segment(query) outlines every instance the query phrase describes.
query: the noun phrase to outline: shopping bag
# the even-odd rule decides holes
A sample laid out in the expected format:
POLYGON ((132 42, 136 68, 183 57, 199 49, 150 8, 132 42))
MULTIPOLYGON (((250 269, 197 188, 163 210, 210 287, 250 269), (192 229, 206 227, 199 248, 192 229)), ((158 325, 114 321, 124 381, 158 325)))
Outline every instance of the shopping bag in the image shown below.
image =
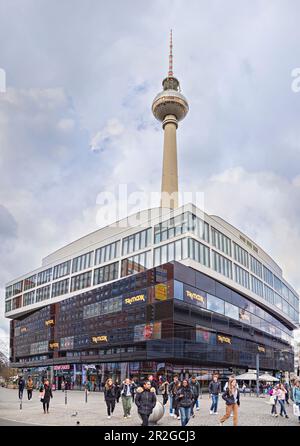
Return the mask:
POLYGON ((275 403, 275 397, 274 396, 270 396, 269 403, 270 405, 274 405, 275 403))
POLYGON ((293 413, 294 415, 299 417, 300 415, 300 410, 299 405, 298 405, 294 403, 293 406, 293 413))

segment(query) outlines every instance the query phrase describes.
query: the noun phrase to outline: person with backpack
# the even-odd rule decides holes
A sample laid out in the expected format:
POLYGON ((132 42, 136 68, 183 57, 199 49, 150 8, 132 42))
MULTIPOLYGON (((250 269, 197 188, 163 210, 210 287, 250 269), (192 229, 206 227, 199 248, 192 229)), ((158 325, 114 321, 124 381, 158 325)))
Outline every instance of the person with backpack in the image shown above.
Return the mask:
POLYGON ((178 390, 177 393, 176 398, 178 402, 178 405, 180 413, 181 424, 182 426, 186 426, 190 420, 192 408, 194 404, 194 394, 188 380, 187 379, 183 379, 182 384, 178 390))
POLYGON ((240 392, 237 383, 236 379, 234 377, 230 377, 225 391, 222 396, 222 397, 225 401, 226 405, 226 412, 224 416, 220 419, 220 425, 223 426, 224 421, 230 417, 231 412, 233 412, 233 425, 237 427, 238 421, 238 408, 240 405, 240 392))
POLYGON ((218 375, 214 374, 216 375, 213 375, 213 379, 209 384, 209 394, 212 400, 212 403, 210 409, 210 414, 218 414, 217 410, 218 408, 218 401, 219 395, 221 392, 221 384, 218 380, 218 375))
POLYGON ((112 414, 113 414, 115 407, 117 394, 117 390, 116 387, 111 378, 108 378, 106 382, 104 388, 104 397, 107 407, 107 415, 108 419, 110 419, 112 414))
POLYGON ((196 403, 198 400, 200 393, 200 385, 198 381, 197 380, 195 375, 192 375, 191 379, 189 381, 189 385, 192 391, 194 396, 193 400, 193 404, 191 407, 191 415, 193 418, 195 417, 194 410, 196 403))
POLYGON ((28 376, 28 379, 26 385, 28 400, 31 400, 32 396, 33 388, 34 388, 34 384, 32 379, 31 376, 28 376))
MULTIPOLYGON (((173 380, 170 384, 169 383, 168 389, 170 404, 169 413, 170 411, 170 416, 174 417, 174 412, 176 404, 175 399, 177 392, 178 389, 180 385, 180 381, 179 380, 178 375, 174 375, 173 380)), ((178 417, 176 414, 175 415, 178 417)))
POLYGON ((148 426, 149 422, 149 418, 156 404, 156 392, 154 387, 151 387, 150 381, 145 381, 142 387, 138 387, 136 393, 135 402, 139 414, 142 419, 142 426, 148 426))

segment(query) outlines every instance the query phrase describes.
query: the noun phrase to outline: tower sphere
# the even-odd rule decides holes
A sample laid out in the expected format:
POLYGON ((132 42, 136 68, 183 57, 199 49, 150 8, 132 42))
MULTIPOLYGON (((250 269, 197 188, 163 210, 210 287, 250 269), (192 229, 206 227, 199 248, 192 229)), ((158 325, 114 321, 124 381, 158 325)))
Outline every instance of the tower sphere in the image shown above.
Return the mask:
POLYGON ((178 80, 174 77, 167 77, 163 82, 163 91, 156 96, 153 101, 152 106, 152 111, 156 119, 163 122, 167 115, 174 115, 178 121, 182 120, 188 112, 189 108, 187 100, 184 96, 179 90, 179 84, 178 80))

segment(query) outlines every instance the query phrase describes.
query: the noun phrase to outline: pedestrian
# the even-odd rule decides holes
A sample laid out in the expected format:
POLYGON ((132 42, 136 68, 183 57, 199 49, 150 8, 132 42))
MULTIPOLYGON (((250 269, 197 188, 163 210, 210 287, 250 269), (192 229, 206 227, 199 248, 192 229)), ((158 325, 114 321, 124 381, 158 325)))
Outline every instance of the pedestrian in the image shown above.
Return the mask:
POLYGON ((246 385, 243 381, 242 390, 242 391, 245 397, 246 389, 246 385))
POLYGON ((192 389, 187 379, 183 379, 182 384, 179 388, 176 396, 178 401, 178 405, 180 413, 181 424, 182 426, 186 426, 190 420, 192 408, 194 404, 194 394, 192 389))
POLYGON ((22 375, 20 375, 18 381, 18 385, 19 399, 22 399, 23 397, 23 393, 25 386, 25 381, 22 375))
POLYGON ((280 416, 285 416, 285 418, 289 418, 286 412, 285 406, 286 396, 287 391, 282 383, 280 385, 279 383, 278 395, 278 399, 280 406, 280 416))
MULTIPOLYGON (((294 384, 292 395, 293 397, 294 404, 298 406, 300 412, 300 383, 299 379, 297 379, 294 384)), ((300 424, 300 416, 298 416, 298 420, 300 424)))
POLYGON ((177 393, 178 387, 180 386, 180 382, 178 376, 179 375, 174 375, 173 380, 169 385, 168 389, 170 404, 169 413, 170 411, 170 416, 174 416, 175 405, 175 401, 174 400, 177 393))
POLYGON ((284 386, 286 390, 285 401, 288 406, 289 404, 289 399, 290 387, 288 382, 285 382, 284 386))
POLYGON ((151 387, 150 381, 146 381, 143 383, 143 387, 138 387, 135 399, 135 403, 137 407, 138 412, 142 419, 142 426, 148 426, 149 422, 149 418, 156 404, 156 392, 154 387, 151 387))
POLYGON ((238 408, 240 405, 240 392, 237 383, 236 379, 234 377, 230 377, 225 391, 222 396, 222 397, 225 401, 226 405, 226 412, 224 416, 220 419, 220 425, 223 426, 224 421, 230 417, 231 412, 233 412, 233 425, 237 427, 238 421, 238 408))
POLYGON ((104 397, 107 407, 107 413, 108 419, 110 419, 112 414, 113 414, 115 407, 117 391, 116 392, 116 387, 111 378, 108 378, 106 382, 104 388, 104 397))
POLYGON ((277 385, 273 387, 270 392, 270 402, 272 405, 271 412, 271 416, 278 417, 277 410, 276 408, 278 400, 279 392, 279 385, 277 385))
POLYGON ((221 392, 221 384, 218 380, 218 375, 214 373, 212 381, 209 384, 209 393, 212 400, 212 403, 210 409, 210 414, 218 414, 218 410, 217 412, 218 406, 218 401, 219 395, 221 392))
POLYGON ((168 391, 169 383, 166 377, 161 377, 161 384, 159 388, 163 396, 163 405, 167 405, 166 404, 168 400, 168 391))
POLYGON ((157 383, 154 379, 153 375, 149 375, 148 380, 150 382, 151 386, 151 388, 154 388, 155 390, 156 396, 158 393, 158 387, 157 383))
POLYGON ((116 388, 116 401, 118 404, 121 396, 121 387, 118 381, 117 380, 115 384, 116 388))
POLYGON ((120 388, 120 394, 122 399, 122 403, 124 414, 124 419, 128 418, 132 418, 130 413, 132 405, 132 401, 134 400, 134 386, 130 379, 126 378, 123 382, 121 387, 120 388))
POLYGON ((193 404, 191 407, 191 416, 194 417, 195 417, 194 410, 196 404, 198 400, 200 393, 200 385, 198 381, 197 380, 195 375, 192 375, 191 379, 189 381, 189 385, 193 393, 193 404))
POLYGON ((41 401, 43 405, 44 414, 46 414, 46 410, 48 414, 49 412, 50 397, 51 398, 53 398, 52 390, 48 379, 45 379, 43 384, 41 385, 40 390, 41 401))
POLYGON ((31 400, 32 396, 33 388, 34 388, 34 384, 32 379, 30 375, 29 374, 28 379, 26 384, 28 400, 31 400))

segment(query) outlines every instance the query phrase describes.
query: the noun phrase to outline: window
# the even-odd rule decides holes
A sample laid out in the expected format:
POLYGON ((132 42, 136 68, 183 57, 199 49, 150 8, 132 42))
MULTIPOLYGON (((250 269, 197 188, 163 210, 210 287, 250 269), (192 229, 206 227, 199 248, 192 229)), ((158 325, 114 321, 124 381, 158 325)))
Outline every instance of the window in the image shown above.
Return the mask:
POLYGON ((122 255, 126 255, 139 250, 143 249, 149 245, 151 244, 151 228, 148 228, 148 229, 141 231, 137 233, 124 238, 123 237, 122 248, 122 255))
POLYGON ((239 308, 227 302, 225 302, 225 315, 233 319, 239 320, 239 308))
POLYGON ((90 252, 83 255, 77 257, 73 259, 72 266, 72 273, 73 273, 90 268, 92 264, 92 256, 93 252, 90 252))
POLYGON ((35 287, 36 285, 36 275, 34 275, 29 277, 25 279, 24 280, 24 291, 28 290, 35 287))
POLYGON ((7 288, 6 286, 6 292, 5 296, 7 300, 8 298, 12 297, 13 294, 11 293, 13 293, 12 288, 12 286, 8 286, 7 288))
POLYGON ((210 267, 210 251, 208 247, 197 241, 191 238, 189 238, 189 252, 188 257, 205 266, 210 267))
POLYGON ((13 296, 22 292, 23 290, 23 281, 20 281, 12 285, 12 294, 13 296))
POLYGON ((179 282, 175 280, 174 281, 174 299, 184 300, 183 299, 183 283, 179 282))
POLYGON ((114 259, 120 256, 119 249, 120 245, 120 241, 117 241, 110 244, 104 246, 96 250, 95 255, 95 265, 98 265, 103 263, 114 259))
POLYGON ((93 304, 87 305, 83 308, 83 319, 88 319, 94 317, 100 316, 106 314, 118 312, 122 311, 122 296, 112 298, 108 299, 93 304))
POLYGON ((274 279, 274 288, 278 293, 282 294, 282 283, 280 279, 278 277, 274 275, 273 277, 274 279))
POLYGON ((212 268, 216 271, 231 279, 232 279, 232 262, 228 259, 214 251, 212 251, 212 268))
POLYGON ((70 273, 71 260, 69 260, 58 265, 54 266, 53 273, 53 280, 54 280, 67 275, 70 273))
POLYGON ((65 279, 60 281, 59 281, 52 284, 52 297, 56 297, 61 295, 66 294, 69 292, 69 279, 65 279))
POLYGON ((39 272, 37 276, 37 286, 42 285, 42 284, 50 282, 52 278, 52 268, 49 268, 49 269, 39 272))
POLYGON ((32 292, 25 293, 23 296, 23 304, 24 306, 33 304, 35 300, 35 291, 30 291, 32 292))
POLYGON ((7 301, 5 304, 5 312, 7 312, 11 311, 12 307, 12 301, 10 300, 11 301, 7 301))
POLYGON ((71 278, 71 292, 79 290, 91 286, 91 283, 92 271, 88 271, 88 272, 77 275, 71 278))
POLYGON ((95 285, 103 283, 109 281, 116 280, 118 277, 119 262, 115 262, 110 264, 109 264, 94 270, 94 279, 93 284, 95 285))
POLYGON ((209 225, 201 219, 193 214, 189 212, 188 215, 189 221, 188 228, 189 232, 192 232, 200 238, 208 243, 209 243, 209 225))
POLYGON ((264 285, 264 296, 267 301, 273 305, 274 305, 274 292, 271 288, 266 285, 264 285))
POLYGON ((264 280, 266 283, 272 287, 274 287, 273 278, 273 274, 269 269, 264 266, 263 265, 263 270, 264 280))
POLYGON ((238 283, 244 287, 249 289, 250 288, 249 279, 249 274, 247 271, 235 264, 234 265, 235 275, 235 279, 237 283, 238 283))
POLYGON ((231 239, 229 238, 219 231, 212 227, 211 228, 211 244, 219 250, 225 253, 226 255, 231 256, 231 239))
POLYGON ((188 257, 187 248, 187 240, 188 239, 184 238, 159 247, 154 249, 154 262, 155 262, 154 266, 157 266, 173 260, 181 260, 188 257))
POLYGON ((144 271, 150 267, 150 259, 151 253, 152 252, 148 251, 147 252, 141 253, 131 257, 122 260, 121 271, 121 275, 122 277, 144 271))
POLYGON ((193 214, 189 212, 184 213, 163 222, 154 226, 154 243, 159 243, 180 235, 184 234, 189 231, 194 233, 200 238, 208 242, 209 242, 209 225, 201 219, 193 214))
POLYGON ((248 252, 242 248, 237 244, 234 242, 233 241, 234 251, 234 259, 247 268, 249 267, 249 263, 248 252))
POLYGON ((36 292, 36 302, 39 302, 50 298, 50 285, 43 287, 37 289, 36 292))
POLYGON ((222 314, 224 314, 224 302, 223 300, 209 294, 207 294, 207 308, 208 310, 222 314))
POLYGON ((261 262, 259 262, 256 258, 251 255, 250 256, 250 268, 252 272, 261 278, 262 278, 262 266, 261 262))
POLYGON ((262 297, 263 297, 263 282, 258 279, 255 277, 251 275, 251 290, 256 294, 262 297))

